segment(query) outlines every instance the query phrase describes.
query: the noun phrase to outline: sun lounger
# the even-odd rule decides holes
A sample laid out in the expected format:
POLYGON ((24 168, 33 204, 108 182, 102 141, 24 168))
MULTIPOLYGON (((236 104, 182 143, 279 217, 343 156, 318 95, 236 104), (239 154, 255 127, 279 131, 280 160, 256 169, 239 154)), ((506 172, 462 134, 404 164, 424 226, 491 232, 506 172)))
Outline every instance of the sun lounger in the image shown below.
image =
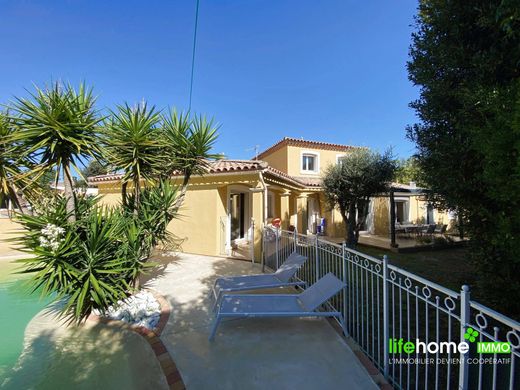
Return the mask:
POLYGON ((271 317, 338 317, 343 324, 343 320, 340 312, 332 311, 318 311, 318 309, 330 299, 342 290, 346 285, 331 273, 328 273, 303 292, 299 294, 262 294, 228 295, 223 296, 220 304, 217 309, 214 322, 209 339, 210 341, 214 339, 218 326, 223 318, 271 317))
POLYGON ((279 268, 277 271, 271 274, 264 274, 237 276, 219 278, 214 282, 213 292, 215 300, 215 306, 219 303, 223 294, 230 292, 244 291, 249 290, 293 286, 306 286, 305 282, 291 280, 298 270, 305 262, 308 258, 293 252, 279 268))

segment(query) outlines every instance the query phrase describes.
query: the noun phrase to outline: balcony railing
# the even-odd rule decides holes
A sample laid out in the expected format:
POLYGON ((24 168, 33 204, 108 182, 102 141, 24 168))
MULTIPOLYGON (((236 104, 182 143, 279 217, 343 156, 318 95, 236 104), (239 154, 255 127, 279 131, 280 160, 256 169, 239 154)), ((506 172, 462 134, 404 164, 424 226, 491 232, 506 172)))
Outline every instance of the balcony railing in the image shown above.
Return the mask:
POLYGON ((309 258, 297 274, 297 278, 311 284, 328 272, 332 272, 347 284, 343 292, 332 298, 329 304, 344 315, 343 330, 355 341, 395 388, 404 389, 514 389, 520 387, 520 323, 471 300, 469 287, 463 286, 459 293, 389 264, 386 256, 378 259, 340 245, 323 240, 316 236, 309 236, 266 227, 263 232, 263 263, 275 271, 294 250, 309 258), (493 354, 476 351, 478 342, 508 342, 511 350, 505 354, 495 350, 493 354), (463 341, 469 346, 469 352, 463 352, 458 348, 463 341), (404 344, 409 341, 414 345, 413 353, 410 344, 405 351, 404 344))

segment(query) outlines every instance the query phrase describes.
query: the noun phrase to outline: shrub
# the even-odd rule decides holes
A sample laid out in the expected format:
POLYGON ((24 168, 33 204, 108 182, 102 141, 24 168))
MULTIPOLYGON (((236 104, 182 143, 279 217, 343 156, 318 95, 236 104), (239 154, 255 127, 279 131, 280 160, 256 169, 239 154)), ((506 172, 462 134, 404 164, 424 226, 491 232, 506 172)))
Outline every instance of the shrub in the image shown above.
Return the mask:
POLYGON ((43 295, 52 295, 55 299, 64 302, 60 313, 72 322, 81 322, 95 309, 103 311, 116 302, 130 295, 133 291, 132 286, 137 278, 150 264, 146 262, 150 251, 149 247, 142 242, 143 228, 132 218, 128 218, 121 209, 102 207, 92 200, 80 200, 81 205, 76 222, 69 222, 65 198, 58 197, 49 201, 45 209, 34 215, 18 215, 17 218, 27 233, 16 240, 35 257, 19 260, 26 265, 25 273, 33 273, 34 290, 41 288, 43 295))
POLYGON ((419 236, 415 239, 418 244, 420 244, 427 245, 432 244, 432 237, 428 235, 423 235, 425 236, 419 236))
POLYGON ((126 203, 122 206, 127 216, 133 220, 135 224, 139 226, 142 236, 143 243, 147 248, 150 251, 158 245, 161 244, 166 247, 174 245, 174 239, 171 233, 167 229, 168 224, 178 215, 178 207, 177 203, 178 195, 178 189, 169 180, 159 180, 156 186, 146 188, 141 192, 139 202, 141 207, 135 208, 135 197, 133 193, 129 195, 126 203))

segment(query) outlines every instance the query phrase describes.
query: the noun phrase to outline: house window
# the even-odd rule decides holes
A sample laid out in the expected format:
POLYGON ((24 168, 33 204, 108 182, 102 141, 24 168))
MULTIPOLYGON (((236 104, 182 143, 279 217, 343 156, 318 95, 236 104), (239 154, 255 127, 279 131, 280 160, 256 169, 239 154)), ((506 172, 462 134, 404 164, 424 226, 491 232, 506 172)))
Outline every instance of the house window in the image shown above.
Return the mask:
POLYGON ((302 153, 302 162, 301 171, 307 173, 317 173, 318 171, 318 155, 314 153, 302 153))
POLYGON ((336 162, 338 165, 342 165, 344 160, 346 156, 346 154, 340 154, 336 155, 336 162))

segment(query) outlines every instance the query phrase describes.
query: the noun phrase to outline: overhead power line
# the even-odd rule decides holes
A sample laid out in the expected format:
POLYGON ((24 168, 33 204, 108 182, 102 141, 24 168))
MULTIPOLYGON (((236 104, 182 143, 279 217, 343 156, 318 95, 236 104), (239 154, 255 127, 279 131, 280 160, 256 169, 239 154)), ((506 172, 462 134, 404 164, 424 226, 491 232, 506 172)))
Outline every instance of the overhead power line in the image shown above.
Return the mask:
POLYGON ((193 46, 192 54, 191 75, 190 85, 189 102, 189 111, 191 111, 192 99, 193 86, 194 76, 194 72, 195 58, 196 48, 197 32, 198 24, 199 4, 199 0, 197 0, 196 3, 195 25, 194 31, 193 46))

